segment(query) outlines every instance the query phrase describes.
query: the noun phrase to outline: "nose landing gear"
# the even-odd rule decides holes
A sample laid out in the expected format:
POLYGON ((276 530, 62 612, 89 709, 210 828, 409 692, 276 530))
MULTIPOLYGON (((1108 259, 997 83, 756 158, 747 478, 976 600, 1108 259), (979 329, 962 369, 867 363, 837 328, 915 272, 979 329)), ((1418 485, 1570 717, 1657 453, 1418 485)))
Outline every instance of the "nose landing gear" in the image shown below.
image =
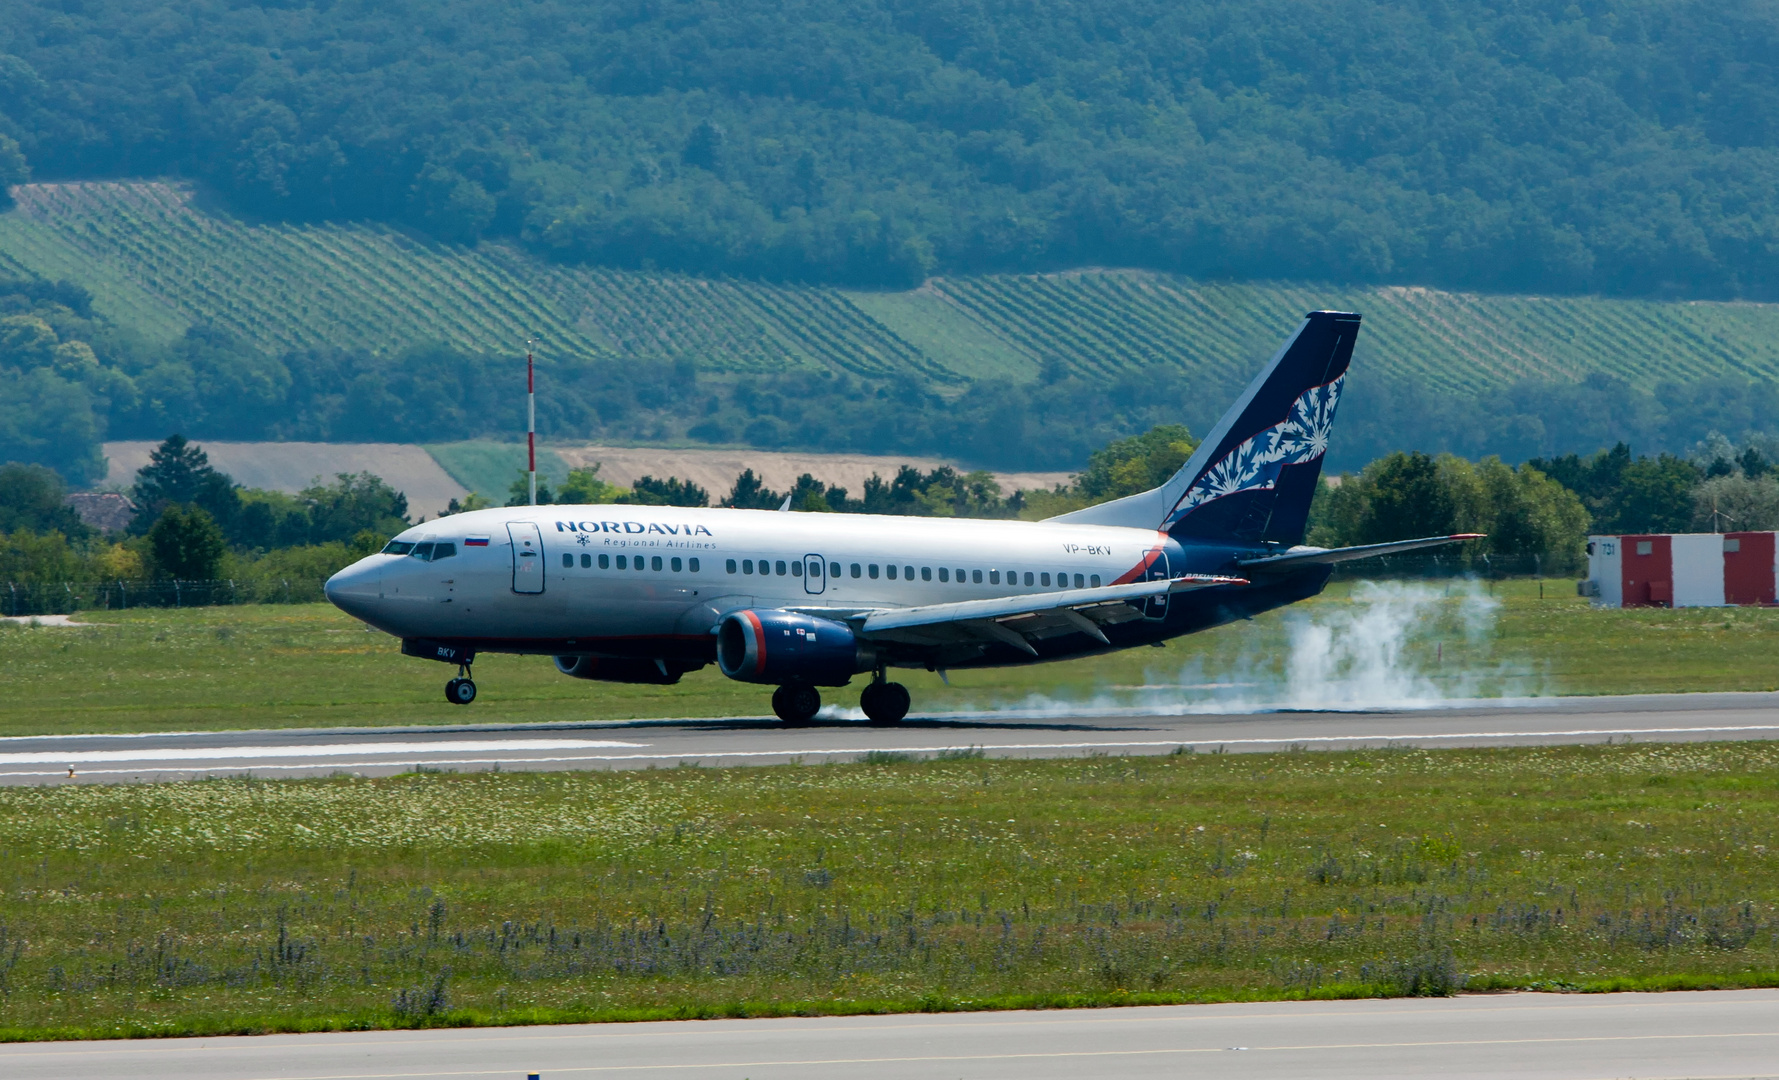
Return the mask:
POLYGON ((884 681, 880 673, 878 678, 862 691, 860 701, 861 709, 872 724, 894 724, 903 719, 908 713, 911 703, 909 691, 902 684, 884 681))
POLYGON ((477 693, 476 685, 470 677, 470 670, 468 664, 461 664, 459 676, 448 681, 445 688, 445 697, 448 702, 459 705, 468 705, 475 700, 477 693))

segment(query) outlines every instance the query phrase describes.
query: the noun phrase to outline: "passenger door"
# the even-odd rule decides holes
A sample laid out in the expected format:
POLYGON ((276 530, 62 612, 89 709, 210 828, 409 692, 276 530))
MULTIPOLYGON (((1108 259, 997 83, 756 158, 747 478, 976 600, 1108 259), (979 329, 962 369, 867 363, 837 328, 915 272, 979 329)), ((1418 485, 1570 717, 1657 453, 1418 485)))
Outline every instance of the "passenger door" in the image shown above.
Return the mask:
POLYGON ((826 571, 826 565, 823 556, 811 554, 804 556, 804 581, 807 594, 821 594, 825 591, 826 571))
POLYGON ((521 594, 538 594, 544 591, 544 563, 539 526, 530 522, 514 522, 507 525, 513 553, 512 591, 521 594))

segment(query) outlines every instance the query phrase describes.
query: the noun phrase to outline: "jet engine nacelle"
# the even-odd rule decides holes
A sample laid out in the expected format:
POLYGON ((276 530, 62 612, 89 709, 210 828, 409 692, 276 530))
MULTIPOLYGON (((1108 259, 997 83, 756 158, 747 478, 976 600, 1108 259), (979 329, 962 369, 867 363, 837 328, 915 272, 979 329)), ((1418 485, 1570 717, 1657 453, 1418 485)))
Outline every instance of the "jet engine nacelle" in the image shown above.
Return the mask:
POLYGON ((844 686, 854 674, 872 670, 876 664, 875 650, 843 623, 784 610, 748 609, 728 613, 719 624, 717 650, 719 669, 729 678, 746 682, 783 685, 797 683, 819 686, 844 686))
POLYGON ((588 680, 659 685, 676 685, 683 673, 703 667, 703 663, 688 664, 673 660, 600 657, 579 655, 554 656, 555 665, 560 672, 571 677, 588 680))

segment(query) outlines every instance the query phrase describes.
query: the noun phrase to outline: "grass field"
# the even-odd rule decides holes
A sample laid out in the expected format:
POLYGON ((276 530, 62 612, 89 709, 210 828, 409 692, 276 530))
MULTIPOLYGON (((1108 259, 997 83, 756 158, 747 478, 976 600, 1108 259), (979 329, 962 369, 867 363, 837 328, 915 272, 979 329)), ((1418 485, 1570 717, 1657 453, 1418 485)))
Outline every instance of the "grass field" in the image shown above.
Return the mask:
POLYGON ((453 775, 0 789, 0 1037, 22 1038, 1438 993, 1462 988, 1626 989, 1778 985, 1779 743, 1454 750, 1027 761, 968 759, 733 770, 453 775))
MULTIPOLYGON (((1779 609, 1591 610, 1566 581, 1548 582, 1545 600, 1532 580, 1497 583, 1495 595, 1444 594, 1441 585, 1372 586, 1337 583, 1320 599, 1245 623, 1174 641, 1169 646, 1040 667, 952 673, 949 687, 931 672, 898 672, 914 693, 916 712, 1101 703, 1177 708, 1230 696, 1256 704, 1382 703, 1445 696, 1755 690, 1779 688, 1779 609), (1331 678, 1305 675, 1318 665, 1317 628, 1329 631, 1345 666, 1331 678), (1393 641, 1401 644, 1403 661, 1380 671, 1380 656, 1393 641)), ((546 658, 487 655, 475 667, 481 697, 468 709, 447 705, 441 694, 448 667, 400 656, 396 642, 321 604, 84 612, 95 625, 65 629, 0 623, 0 644, 8 658, 8 692, 0 713, 0 734, 621 719, 654 716, 766 715, 767 690, 729 681, 709 667, 671 688, 601 684, 564 678, 546 658)), ((862 682, 826 695, 829 703, 852 708, 862 682)))
POLYGON ((704 371, 735 374, 827 369, 875 380, 902 375, 941 389, 984 376, 1029 380, 1051 365, 1101 378, 1158 364, 1174 365, 1221 389, 1235 390, 1309 308, 1345 307, 1367 315, 1355 362, 1384 375, 1466 393, 1529 378, 1568 380, 1603 371, 1639 387, 1729 374, 1769 379, 1779 375, 1779 305, 1471 295, 1417 288, 1281 283, 1222 284, 1123 269, 939 279, 906 293, 871 293, 556 265, 499 244, 469 249, 425 242, 388 228, 359 224, 316 226, 250 224, 202 210, 180 184, 138 181, 22 185, 14 190, 17 207, 0 214, 0 266, 88 286, 101 313, 150 337, 172 338, 193 322, 214 325, 272 352, 327 345, 392 350, 431 340, 482 352, 513 352, 540 334, 556 356, 621 358, 644 363, 694 362, 704 371))

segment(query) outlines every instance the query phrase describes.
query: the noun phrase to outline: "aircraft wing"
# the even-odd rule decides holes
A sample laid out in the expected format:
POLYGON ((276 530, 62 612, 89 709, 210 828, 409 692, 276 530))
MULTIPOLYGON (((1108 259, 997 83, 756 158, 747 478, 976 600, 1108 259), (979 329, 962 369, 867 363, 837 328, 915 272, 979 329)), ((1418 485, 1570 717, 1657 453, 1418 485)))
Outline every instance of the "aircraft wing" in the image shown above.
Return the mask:
POLYGON ((1483 538, 1487 534, 1455 534, 1453 535, 1332 549, 1312 548, 1295 548, 1281 554, 1238 560, 1238 565, 1245 571, 1265 572, 1282 569, 1295 569, 1308 566, 1327 565, 1369 557, 1399 553, 1483 538))
POLYGON ((847 620, 863 638, 919 645, 938 645, 990 641, 1009 644, 1036 655, 1029 639, 1084 632, 1109 645, 1101 626, 1142 617, 1141 603, 1159 596, 1217 586, 1247 584, 1244 578, 1193 575, 1179 578, 979 600, 853 613, 847 620))

